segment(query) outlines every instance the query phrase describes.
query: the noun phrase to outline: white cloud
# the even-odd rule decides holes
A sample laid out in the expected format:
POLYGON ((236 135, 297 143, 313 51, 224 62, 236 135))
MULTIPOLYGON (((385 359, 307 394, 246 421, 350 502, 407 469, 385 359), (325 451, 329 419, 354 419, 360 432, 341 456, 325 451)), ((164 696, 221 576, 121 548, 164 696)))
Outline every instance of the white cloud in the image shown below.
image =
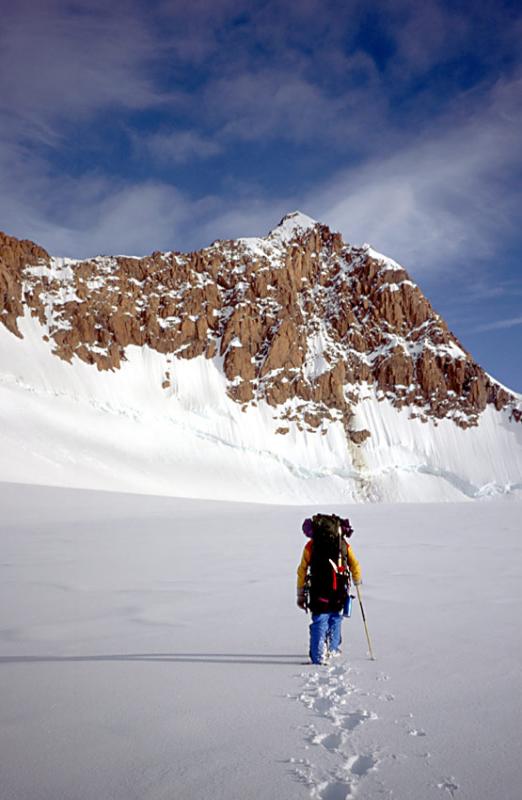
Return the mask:
MULTIPOLYGON (((412 270, 414 274, 442 273, 457 268, 470 274, 488 259, 498 258, 505 244, 519 232, 516 222, 520 215, 520 189, 510 173, 521 166, 519 139, 520 103, 515 101, 521 83, 514 81, 496 86, 479 107, 440 120, 427 137, 405 136, 403 148, 380 158, 378 153, 361 166, 345 170, 305 192, 292 191, 270 196, 252 187, 234 187, 226 199, 208 194, 195 199, 160 180, 126 184, 91 174, 75 180, 50 174, 45 163, 29 157, 23 149, 6 145, 0 155, 3 191, 0 201, 1 225, 14 234, 36 238, 59 254, 81 255, 103 250, 141 253, 153 248, 197 248, 214 239, 244 235, 264 235, 286 211, 297 208, 341 231, 348 242, 368 241, 412 270)), ((181 140, 181 153, 213 145, 198 135, 181 140)), ((176 146, 176 136, 164 146, 176 146)))
POLYGON ((522 84, 519 79, 510 83, 497 85, 478 106, 453 118, 451 114, 438 121, 429 134, 418 139, 406 132, 404 146, 393 154, 379 158, 378 153, 361 166, 343 172, 305 198, 305 210, 339 230, 352 242, 369 241, 378 249, 419 271, 440 271, 460 265, 469 269, 474 262, 497 256, 502 243, 519 232, 515 223, 520 216, 521 196, 518 182, 512 180, 512 172, 522 166, 519 133, 522 117, 520 100, 516 99, 522 84))
POLYGON ((517 316, 517 317, 499 320, 489 323, 484 324, 476 327, 473 331, 477 333, 498 330, 502 330, 510 328, 517 326, 522 325, 522 316, 517 316))
POLYGON ((58 0, 43 0, 37 3, 26 0, 18 0, 8 7, 4 4, 0 34, 0 111, 4 112, 3 128, 51 143, 59 141, 64 123, 77 122, 106 108, 144 109, 165 101, 147 70, 159 57, 157 44, 134 9, 121 3, 106 4, 101 0, 73 0, 66 4, 58 0))
MULTIPOLYGON (((297 207, 341 231, 349 242, 369 241, 416 273, 436 273, 451 269, 473 270, 476 262, 495 258, 518 232, 521 202, 519 183, 512 175, 522 164, 519 142, 521 80, 504 81, 491 89, 461 94, 442 118, 431 117, 422 110, 393 118, 374 61, 357 51, 341 59, 335 13, 326 20, 333 61, 339 60, 344 79, 336 93, 312 69, 324 55, 314 39, 316 63, 285 41, 285 33, 296 35, 296 16, 299 36, 309 37, 309 23, 320 6, 313 0, 287 13, 273 58, 249 60, 248 37, 239 54, 225 52, 220 67, 192 93, 185 96, 184 125, 194 110, 194 129, 174 130, 181 122, 171 116, 166 129, 135 141, 159 161, 177 164, 223 154, 223 182, 194 197, 190 186, 183 192, 163 180, 125 181, 87 170, 75 180, 52 170, 52 165, 28 153, 20 144, 28 128, 50 142, 60 138, 62 121, 79 121, 104 109, 146 109, 166 101, 147 68, 158 58, 166 65, 174 31, 197 32, 203 26, 204 36, 185 57, 197 60, 217 48, 215 27, 236 12, 233 0, 218 0, 210 12, 203 0, 187 9, 179 3, 158 3, 156 19, 171 19, 167 43, 140 22, 139 6, 131 3, 128 15, 121 12, 126 3, 108 5, 101 0, 44 0, 39 4, 21 0, 4 13, 0 54, 0 109, 9 107, 8 136, 0 150, 1 181, 0 224, 9 232, 38 239, 58 254, 84 255, 100 250, 137 252, 163 247, 198 248, 214 238, 265 233, 287 211, 297 207), (274 148, 282 137, 307 153, 316 148, 313 176, 321 160, 330 170, 338 159, 338 172, 331 177, 308 177, 306 158, 303 154, 299 185, 273 194, 255 187, 256 166, 253 162, 250 186, 231 191, 227 157, 238 140, 256 157, 255 144, 274 148), (216 137, 210 138, 200 126, 203 115, 216 127, 216 137), (358 166, 345 167, 357 157, 358 166), (21 51, 31 56, 20 61, 21 51)), ((440 18, 433 3, 410 19, 415 30, 438 24, 434 59, 446 40, 450 17, 440 18)), ((274 31, 274 14, 257 11, 251 26, 266 45, 274 31)), ((424 60, 423 54, 403 43, 400 49, 408 63, 424 60)), ((241 25, 234 41, 241 41, 241 25)))
POLYGON ((157 161, 183 163, 193 159, 203 159, 216 155, 222 151, 223 147, 216 139, 199 133, 193 129, 167 132, 158 132, 140 140, 137 144, 143 146, 157 161))
POLYGON ((216 79, 207 84, 204 95, 203 110, 207 118, 216 128, 219 138, 224 141, 269 142, 283 139, 299 146, 305 142, 315 142, 318 148, 334 142, 339 150, 356 147, 365 151, 378 132, 378 126, 387 113, 387 102, 376 81, 373 62, 366 58, 345 59, 345 86, 342 91, 329 91, 304 75, 300 64, 260 70, 250 70, 216 79))
POLYGON ((45 161, 32 157, 22 148, 4 144, 0 149, 0 178, 3 190, 0 194, 0 228, 20 238, 30 238, 43 246, 53 255, 76 257, 87 257, 102 253, 123 253, 141 255, 156 249, 181 249, 192 245, 190 238, 199 220, 206 219, 217 207, 217 198, 205 197, 192 200, 171 185, 159 181, 123 182, 92 173, 76 178, 51 174, 45 161))

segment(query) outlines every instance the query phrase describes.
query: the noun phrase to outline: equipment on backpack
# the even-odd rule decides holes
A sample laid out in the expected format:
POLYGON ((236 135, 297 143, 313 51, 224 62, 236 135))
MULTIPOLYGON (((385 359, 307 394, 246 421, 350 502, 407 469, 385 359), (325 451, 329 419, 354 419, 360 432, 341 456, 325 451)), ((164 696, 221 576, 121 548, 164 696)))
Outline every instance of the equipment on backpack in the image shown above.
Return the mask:
POLYGON ((313 614, 340 612, 343 608, 346 597, 349 593, 350 577, 347 560, 348 546, 345 541, 342 526, 342 520, 336 515, 317 514, 312 519, 313 537, 313 545, 310 563, 310 576, 309 607, 313 614))
POLYGON ((355 595, 347 594, 343 610, 343 617, 347 618, 351 617, 353 608, 353 600, 355 599, 355 595))
POLYGON ((361 597, 360 588, 359 584, 357 582, 355 585, 356 587, 357 595, 360 607, 364 625, 367 640, 369 649, 369 652, 371 660, 375 660, 375 657, 373 653, 371 642, 370 638, 364 610, 361 597))
POLYGON ((307 573, 303 590, 304 598, 304 610, 307 615, 310 607, 310 577, 307 573))

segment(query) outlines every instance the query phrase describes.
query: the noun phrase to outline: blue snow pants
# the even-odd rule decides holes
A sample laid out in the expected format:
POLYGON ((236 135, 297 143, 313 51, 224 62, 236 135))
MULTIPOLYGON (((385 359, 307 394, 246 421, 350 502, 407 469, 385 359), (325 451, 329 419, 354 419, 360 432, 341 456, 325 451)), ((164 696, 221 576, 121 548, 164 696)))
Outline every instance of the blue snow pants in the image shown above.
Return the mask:
POLYGON ((312 622, 310 625, 310 657, 312 662, 316 664, 321 663, 324 659, 328 651, 334 652, 340 649, 341 639, 342 611, 331 613, 312 614, 312 622))

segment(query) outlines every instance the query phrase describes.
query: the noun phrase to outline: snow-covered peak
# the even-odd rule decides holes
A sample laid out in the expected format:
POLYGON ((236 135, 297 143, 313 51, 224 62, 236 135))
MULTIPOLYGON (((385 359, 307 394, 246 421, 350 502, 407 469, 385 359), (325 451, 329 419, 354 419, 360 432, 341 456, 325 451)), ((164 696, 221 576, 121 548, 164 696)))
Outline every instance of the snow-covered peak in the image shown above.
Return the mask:
POLYGON ((404 269, 401 265, 389 257, 379 252, 368 243, 364 243, 361 248, 365 250, 368 256, 376 261, 380 262, 384 265, 387 270, 396 271, 403 271, 404 269))
POLYGON ((284 243, 287 243, 297 236, 315 227, 319 224, 316 220, 297 210, 284 216, 280 222, 268 235, 268 239, 277 239, 284 243))
POLYGON ((288 243, 297 238, 307 231, 313 229, 321 223, 299 211, 295 211, 285 215, 276 227, 270 231, 266 237, 242 237, 236 240, 241 245, 254 256, 268 257, 269 259, 280 258, 280 246, 286 246, 288 243))

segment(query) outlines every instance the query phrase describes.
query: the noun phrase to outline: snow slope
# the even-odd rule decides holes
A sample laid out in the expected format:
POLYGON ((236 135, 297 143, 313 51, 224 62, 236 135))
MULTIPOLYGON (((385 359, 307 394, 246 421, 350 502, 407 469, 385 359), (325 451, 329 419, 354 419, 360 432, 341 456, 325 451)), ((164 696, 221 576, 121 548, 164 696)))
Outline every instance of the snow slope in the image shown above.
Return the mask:
POLYGON ((2 800, 173 800, 274 800, 333 800, 392 797, 402 800, 491 800, 518 800, 522 783, 520 636, 521 567, 518 504, 361 505, 334 509, 350 515, 355 528, 353 546, 363 568, 363 596, 377 661, 368 661, 359 611, 344 626, 344 656, 326 668, 305 665, 308 619, 295 606, 294 575, 304 541, 299 524, 315 508, 231 504, 1 484, 0 738, 2 800))
MULTIPOLYGON (((274 433, 281 423, 273 408, 262 402, 245 410, 228 398, 220 358, 173 359, 148 348, 129 347, 120 371, 101 372, 77 359, 70 365, 51 354, 51 345, 42 340, 43 329, 34 318, 26 317, 19 323, 24 339, 19 339, 0 326, 0 480, 64 486, 219 499, 271 502, 449 501, 496 495, 521 496, 522 483, 522 425, 509 422, 509 411, 497 412, 490 406, 481 416, 478 428, 460 429, 449 420, 422 422, 395 408, 368 388, 356 409, 356 427, 370 429, 373 435, 360 447, 347 442, 341 422, 330 424, 324 433, 301 431, 291 422, 287 436, 274 433), (169 369, 173 388, 161 389, 162 377, 169 369)), ((320 370, 320 336, 317 355, 309 369, 320 370)))

